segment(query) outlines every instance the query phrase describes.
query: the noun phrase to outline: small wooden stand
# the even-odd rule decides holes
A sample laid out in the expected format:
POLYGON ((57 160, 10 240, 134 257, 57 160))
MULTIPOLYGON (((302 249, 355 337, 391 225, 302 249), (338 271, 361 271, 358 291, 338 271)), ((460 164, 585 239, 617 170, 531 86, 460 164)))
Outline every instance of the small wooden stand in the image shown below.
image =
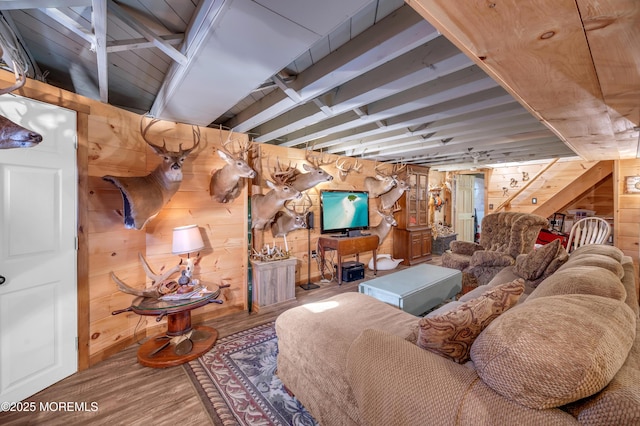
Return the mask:
POLYGON ((296 257, 287 259, 267 262, 251 260, 252 267, 254 291, 253 292, 253 307, 256 312, 267 306, 292 300, 295 300, 295 268, 297 261, 296 257))

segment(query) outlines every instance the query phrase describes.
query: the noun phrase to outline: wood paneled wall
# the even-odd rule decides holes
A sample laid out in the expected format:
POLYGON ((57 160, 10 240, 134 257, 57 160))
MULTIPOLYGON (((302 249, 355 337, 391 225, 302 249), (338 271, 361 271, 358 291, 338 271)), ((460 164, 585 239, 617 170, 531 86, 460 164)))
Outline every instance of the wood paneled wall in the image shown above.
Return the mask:
POLYGON ((631 194, 625 193, 625 178, 628 176, 640 176, 640 159, 635 159, 631 160, 623 160, 616 162, 614 177, 615 198, 614 227, 614 235, 615 245, 621 249, 626 254, 633 257, 638 261, 640 258, 640 194, 631 194))
MULTIPOLYGON (((224 166, 224 161, 214 152, 228 136, 227 132, 209 128, 201 128, 201 144, 185 161, 181 187, 159 214, 140 231, 125 229, 122 215, 123 205, 121 194, 115 186, 101 178, 106 175, 139 176, 150 173, 161 159, 149 148, 140 135, 140 115, 126 111, 61 90, 40 82, 30 80, 17 94, 78 111, 79 227, 78 279, 80 368, 85 368, 102 360, 135 342, 165 329, 167 320, 157 323, 154 317, 143 317, 129 312, 113 316, 112 311, 127 308, 134 297, 118 291, 110 276, 111 270, 132 287, 142 287, 149 282, 138 259, 138 253, 142 253, 155 271, 163 271, 176 265, 181 257, 171 254, 172 231, 174 227, 195 224, 200 228, 206 247, 200 254, 201 258, 194 275, 210 285, 229 284, 229 288, 223 290, 224 305, 213 304, 192 312, 195 321, 219 317, 248 308, 247 281, 248 248, 247 223, 249 184, 245 187, 240 197, 228 204, 220 204, 209 198, 209 185, 211 172, 224 166)), ((317 225, 311 234, 311 248, 315 251, 319 232, 319 188, 362 189, 364 177, 374 175, 374 162, 363 161, 362 172, 352 174, 344 181, 340 180, 333 164, 326 166, 326 170, 336 177, 333 181, 310 190, 317 225)), ((149 129, 147 139, 159 144, 166 142, 168 148, 176 150, 181 142, 186 149, 193 143, 191 125, 160 121, 149 129)), ((299 230, 288 235, 292 256, 297 257, 296 283, 307 283, 307 231, 299 230)), ((277 158, 294 163, 302 170, 304 151, 261 144, 263 168, 259 172, 268 172, 277 158)), ((375 213, 379 200, 373 199, 370 204, 371 224, 377 224, 381 218, 375 213)), ((391 233, 381 246, 379 253, 391 253, 392 239, 391 233)), ((0 70, 0 80, 4 84, 14 81, 12 74, 0 70)), ((312 281, 320 278, 317 264, 312 259, 311 268, 312 281)), ((367 263, 372 253, 363 253, 360 260, 367 263)), ((266 187, 256 178, 257 190, 266 191, 266 187)), ((263 240, 272 243, 272 236, 267 232, 263 240)), ((246 135, 233 135, 234 139, 246 139, 246 135)))
MULTIPOLYGON (((140 231, 125 229, 122 216, 123 204, 120 192, 114 185, 101 179, 105 175, 128 176, 142 176, 151 172, 162 160, 147 146, 140 134, 140 116, 114 109, 107 115, 91 115, 89 119, 89 262, 91 327, 90 355, 97 360, 121 348, 120 341, 135 341, 167 325, 155 323, 155 317, 141 317, 129 312, 112 317, 111 311, 126 308, 133 297, 117 290, 110 276, 111 271, 131 286, 140 288, 150 281, 145 275, 138 259, 138 253, 142 253, 155 271, 167 270, 178 264, 182 257, 171 254, 172 232, 174 227, 197 224, 206 243, 193 275, 212 288, 223 283, 231 286, 222 292, 223 305, 210 305, 193 312, 194 317, 213 318, 247 308, 246 276, 247 266, 247 222, 246 189, 240 198, 229 204, 219 204, 209 197, 209 183, 212 170, 220 168, 225 164, 216 153, 216 149, 227 137, 227 132, 209 128, 201 128, 200 143, 183 164, 183 179, 179 190, 155 218, 140 231)), ((168 150, 177 151, 180 144, 185 148, 191 147, 194 140, 191 126, 162 121, 150 127, 146 138, 158 146, 166 142, 168 150)), ((246 138, 242 134, 233 138, 246 138)))
POLYGON ((496 211, 508 200, 508 204, 499 210, 534 213, 547 217, 556 212, 564 212, 568 209, 577 208, 596 210, 598 215, 611 215, 613 192, 606 193, 607 189, 612 191, 612 186, 602 185, 601 181, 611 174, 613 162, 591 162, 575 160, 569 161, 556 161, 551 164, 535 164, 505 167, 493 169, 488 186, 488 214, 496 211), (533 198, 537 201, 534 205, 533 198))
MULTIPOLYGON (((375 161, 359 160, 362 165, 360 173, 350 173, 344 181, 339 177, 338 171, 335 166, 335 160, 340 158, 353 162, 353 160, 332 155, 327 157, 331 162, 322 168, 335 178, 331 182, 322 183, 307 191, 312 203, 311 211, 315 214, 315 227, 310 233, 305 229, 296 230, 287 235, 287 241, 292 255, 298 259, 296 267, 296 284, 306 284, 308 280, 307 272, 309 268, 312 283, 318 281, 321 277, 318 263, 312 258, 310 267, 308 253, 309 239, 311 250, 317 250, 317 244, 320 234, 320 190, 325 189, 364 190, 364 179, 368 176, 374 176, 375 161)), ((305 162, 305 150, 285 148, 266 144, 260 144, 261 167, 258 171, 259 175, 254 181, 253 190, 264 194, 269 190, 264 183, 264 179, 269 177, 269 172, 273 170, 277 160, 286 165, 290 163, 303 173, 305 172, 302 167, 305 162)), ((274 245, 284 248, 284 241, 282 237, 273 238, 271 232, 267 231, 255 231, 254 247, 259 250, 265 244, 274 245)), ((369 199, 369 207, 370 225, 375 226, 382 220, 377 211, 380 202, 379 198, 369 199)), ((392 254, 393 240, 393 230, 378 248, 378 254, 392 254)), ((372 256, 372 252, 360 255, 360 261, 366 265, 372 256)), ((330 279, 330 271, 325 270, 325 277, 330 279)), ((387 171, 391 171, 389 166, 387 171)))

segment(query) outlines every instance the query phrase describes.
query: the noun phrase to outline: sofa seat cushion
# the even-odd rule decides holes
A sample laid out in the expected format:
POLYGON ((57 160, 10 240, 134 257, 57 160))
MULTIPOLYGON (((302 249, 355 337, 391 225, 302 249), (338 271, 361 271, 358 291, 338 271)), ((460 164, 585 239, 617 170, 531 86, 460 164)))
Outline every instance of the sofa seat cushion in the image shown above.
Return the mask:
POLYGON ((469 360, 469 354, 472 343, 475 339, 490 322, 517 303, 518 299, 524 290, 524 283, 522 278, 514 281, 493 287, 477 298, 460 304, 452 304, 448 311, 437 315, 429 314, 420 321, 417 342, 419 347, 451 359, 456 362, 463 363, 469 360))
POLYGON ((382 330, 408 340, 415 342, 415 331, 419 318, 364 294, 353 292, 347 292, 313 303, 304 304, 288 310, 279 315, 275 323, 279 351, 277 373, 284 383, 321 424, 339 424, 360 423, 358 410, 346 377, 346 359, 349 348, 355 339, 366 329, 382 330))
POLYGON ((503 314, 491 323, 477 338, 471 348, 471 358, 481 379, 490 387, 507 398, 531 408, 543 409, 561 406, 595 394, 607 385, 618 371, 625 361, 635 338, 636 320, 632 310, 622 302, 604 297, 578 294, 542 297, 521 303, 503 314))
POLYGON ((620 301, 625 301, 627 296, 624 286, 616 274, 609 270, 594 266, 575 266, 567 269, 561 269, 543 281, 531 294, 528 300, 530 301, 536 298, 564 294, 587 294, 611 298, 620 301))

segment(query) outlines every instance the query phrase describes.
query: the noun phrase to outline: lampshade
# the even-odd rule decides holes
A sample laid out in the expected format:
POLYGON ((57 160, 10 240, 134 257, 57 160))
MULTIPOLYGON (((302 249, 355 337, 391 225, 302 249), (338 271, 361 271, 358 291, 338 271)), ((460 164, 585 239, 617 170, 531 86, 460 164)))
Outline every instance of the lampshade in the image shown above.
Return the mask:
POLYGON ((173 237, 172 254, 184 254, 198 251, 204 248, 203 240, 199 229, 197 225, 189 225, 185 226, 179 227, 173 229, 173 237))

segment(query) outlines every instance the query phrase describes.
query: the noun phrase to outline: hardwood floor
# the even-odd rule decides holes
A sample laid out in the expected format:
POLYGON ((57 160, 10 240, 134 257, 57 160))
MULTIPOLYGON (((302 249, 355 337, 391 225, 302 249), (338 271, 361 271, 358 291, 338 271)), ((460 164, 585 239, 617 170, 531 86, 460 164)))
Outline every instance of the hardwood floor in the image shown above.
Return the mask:
MULTIPOLYGON (((136 354, 139 344, 131 346, 108 359, 88 369, 75 374, 47 388, 24 401, 23 405, 33 404, 35 410, 23 412, 0 412, 0 424, 5 425, 101 425, 105 424, 114 425, 211 425, 211 421, 183 367, 179 366, 165 369, 155 369, 142 366, 137 363, 136 354), (66 404, 72 404, 69 411, 64 410, 66 404), (74 409, 74 403, 81 406, 74 409)), ((296 287, 296 300, 273 307, 264 307, 257 313, 241 312, 203 323, 217 329, 222 337, 275 320, 280 313, 295 306, 327 298, 340 293, 358 291, 358 283, 374 278, 370 270, 366 269, 365 279, 337 285, 335 281, 320 284, 320 288, 309 291, 296 287)), ((378 271, 378 276, 393 272, 393 271, 378 271)), ((439 257, 429 263, 440 264, 439 257)))

